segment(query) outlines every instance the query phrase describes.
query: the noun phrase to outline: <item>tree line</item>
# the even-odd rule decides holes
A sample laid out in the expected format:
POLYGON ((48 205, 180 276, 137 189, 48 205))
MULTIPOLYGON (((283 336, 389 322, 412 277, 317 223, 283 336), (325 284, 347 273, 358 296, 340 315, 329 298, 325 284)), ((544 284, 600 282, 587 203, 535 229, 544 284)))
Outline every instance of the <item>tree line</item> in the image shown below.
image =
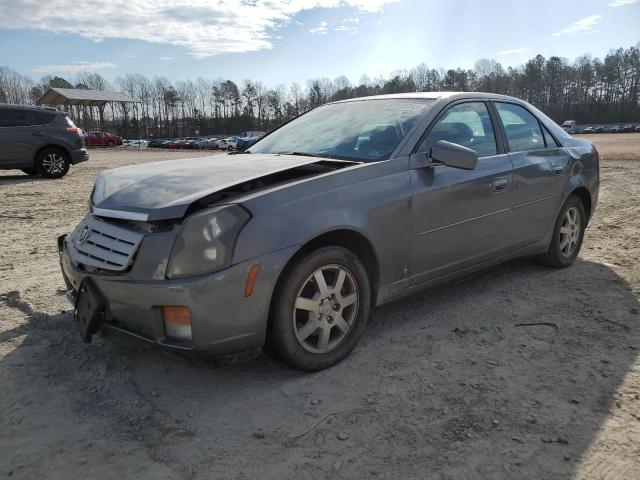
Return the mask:
POLYGON ((0 103, 33 104, 50 87, 104 90, 116 90, 137 100, 134 104, 111 104, 101 113, 96 107, 67 107, 77 124, 86 129, 96 128, 101 114, 105 120, 105 127, 127 137, 169 137, 216 134, 232 134, 249 130, 269 130, 310 109, 331 101, 371 95, 426 91, 482 91, 509 95, 527 100, 558 122, 570 119, 583 123, 640 122, 640 43, 634 47, 612 50, 602 59, 584 55, 572 62, 557 56, 546 58, 538 54, 521 66, 505 68, 494 59, 479 59, 472 69, 443 69, 431 68, 423 63, 410 70, 399 70, 386 77, 362 76, 355 85, 346 77, 309 79, 304 86, 294 83, 269 88, 260 81, 245 80, 239 84, 230 80, 201 78, 174 82, 160 75, 150 79, 140 74, 130 74, 116 78, 112 85, 101 74, 82 72, 71 81, 61 77, 45 76, 38 82, 7 67, 0 66, 0 103))

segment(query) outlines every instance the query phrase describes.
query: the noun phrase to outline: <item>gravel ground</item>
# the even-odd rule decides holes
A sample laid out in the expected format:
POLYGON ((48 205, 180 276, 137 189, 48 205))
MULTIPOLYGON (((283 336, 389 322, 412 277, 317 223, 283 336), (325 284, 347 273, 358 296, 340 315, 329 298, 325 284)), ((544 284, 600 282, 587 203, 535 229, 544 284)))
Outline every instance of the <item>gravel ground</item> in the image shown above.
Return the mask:
POLYGON ((525 259, 514 261, 462 281, 427 291, 378 309, 363 340, 347 360, 327 371, 308 375, 288 369, 266 356, 224 365, 172 356, 149 348, 100 337, 88 346, 81 342, 64 295, 55 246, 56 235, 69 231, 81 218, 96 174, 103 168, 199 154, 192 152, 92 150, 90 161, 73 168, 63 181, 46 181, 11 172, 0 172, 0 422, 0 477, 28 479, 113 478, 160 479, 295 479, 362 478, 623 479, 640 478, 640 268, 640 134, 591 135, 603 156, 601 198, 576 265, 564 270, 547 269, 525 259))

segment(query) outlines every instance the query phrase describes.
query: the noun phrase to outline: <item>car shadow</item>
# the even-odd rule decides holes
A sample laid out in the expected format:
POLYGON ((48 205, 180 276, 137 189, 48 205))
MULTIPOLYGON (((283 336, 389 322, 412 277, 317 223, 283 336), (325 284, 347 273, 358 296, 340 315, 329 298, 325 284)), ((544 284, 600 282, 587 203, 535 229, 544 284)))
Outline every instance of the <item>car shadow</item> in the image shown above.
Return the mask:
MULTIPOLYGON (((620 385, 636 363, 640 347, 639 302, 628 283, 609 266, 579 259, 571 269, 550 270, 526 260, 516 260, 466 279, 421 292, 377 309, 362 341, 347 360, 328 370, 311 374, 294 371, 265 355, 219 368, 208 361, 166 355, 157 350, 102 338, 89 345, 81 343, 69 312, 52 315, 37 312, 15 291, 0 295, 0 307, 28 320, 0 333, 0 343, 8 353, 0 360, 0 378, 7 398, 18 404, 34 394, 33 379, 39 379, 37 395, 50 399, 52 413, 60 404, 69 411, 63 418, 94 425, 102 440, 83 454, 89 458, 104 452, 110 442, 124 441, 148 452, 148 463, 161 462, 174 473, 195 464, 199 470, 240 477, 289 478, 380 477, 409 478, 572 478, 590 467, 593 474, 631 465, 613 466, 591 452, 613 417, 630 415, 620 385)), ((46 474, 50 456, 64 456, 76 469, 75 424, 66 422, 65 454, 54 453, 59 445, 43 445, 38 456, 15 452, 7 461, 28 465, 37 473, 46 474)), ((25 407, 11 416, 12 436, 29 435, 19 427, 31 411, 25 407)), ((82 466, 99 479, 102 466, 91 460, 82 466)), ((54 412, 41 428, 62 428, 54 412)))
POLYGON ((20 174, 0 174, 0 185, 5 184, 21 184, 28 183, 49 181, 52 180, 39 176, 29 175, 22 173, 20 174))

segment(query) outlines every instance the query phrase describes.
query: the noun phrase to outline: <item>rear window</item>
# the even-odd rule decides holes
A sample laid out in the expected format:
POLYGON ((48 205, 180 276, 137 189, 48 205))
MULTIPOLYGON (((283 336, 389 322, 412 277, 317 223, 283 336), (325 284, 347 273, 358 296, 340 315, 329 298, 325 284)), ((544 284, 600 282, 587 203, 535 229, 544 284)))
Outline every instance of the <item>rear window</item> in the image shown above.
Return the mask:
POLYGON ((77 128, 76 126, 69 116, 65 115, 65 120, 69 127, 73 128, 77 128))
POLYGON ((30 119, 28 110, 20 109, 16 109, 4 108, 0 110, 0 127, 13 127, 26 126, 30 125, 30 119))
POLYGON ((38 111, 31 111, 31 125, 47 125, 53 122, 55 118, 55 114, 51 113, 44 112, 38 111))

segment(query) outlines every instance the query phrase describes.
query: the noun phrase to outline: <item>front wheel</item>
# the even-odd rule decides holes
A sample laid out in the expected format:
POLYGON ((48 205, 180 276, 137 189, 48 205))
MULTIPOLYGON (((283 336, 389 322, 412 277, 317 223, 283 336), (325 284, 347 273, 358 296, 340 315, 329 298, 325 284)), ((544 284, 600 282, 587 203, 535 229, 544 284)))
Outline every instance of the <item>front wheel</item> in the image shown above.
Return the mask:
POLYGON ((38 171, 43 177, 50 178, 61 178, 66 175, 70 167, 70 162, 67 154, 60 150, 51 148, 46 148, 39 153, 36 159, 36 167, 38 171))
POLYGON ((115 146, 115 145, 114 141, 108 141, 107 146, 110 148, 115 146))
POLYGON ((334 365, 346 357, 356 345, 362 336, 371 311, 371 287, 367 271, 360 259, 350 250, 336 245, 322 248, 296 260, 286 271, 274 295, 274 302, 271 308, 267 347, 273 354, 292 367, 308 371, 322 370, 334 365))
POLYGON ((584 233, 586 226, 586 214, 582 201, 576 196, 572 195, 567 200, 563 206, 556 221, 550 246, 548 252, 539 257, 540 262, 548 266, 559 268, 567 267, 573 264, 579 253, 583 241, 584 233))

